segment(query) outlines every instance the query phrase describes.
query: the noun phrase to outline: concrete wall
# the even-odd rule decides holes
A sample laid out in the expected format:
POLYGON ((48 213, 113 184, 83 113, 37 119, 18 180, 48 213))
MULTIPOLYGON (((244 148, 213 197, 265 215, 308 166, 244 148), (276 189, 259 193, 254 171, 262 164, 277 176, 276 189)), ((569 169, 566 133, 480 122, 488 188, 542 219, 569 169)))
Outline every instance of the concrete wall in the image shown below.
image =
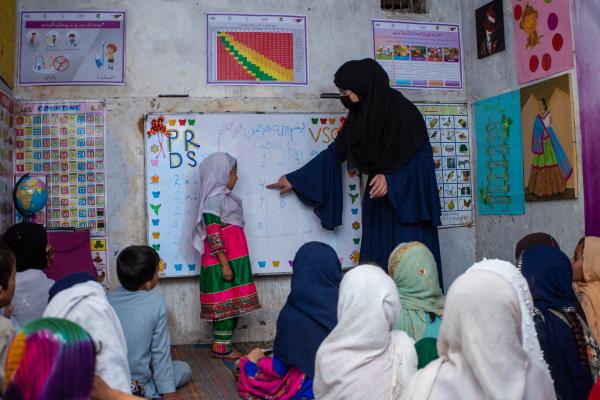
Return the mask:
MULTIPOLYGON (((319 92, 335 90, 332 80, 336 68, 346 60, 372 56, 371 18, 414 19, 454 23, 461 23, 461 0, 430 0, 428 15, 401 14, 380 11, 378 0, 186 0, 55 0, 51 1, 18 0, 18 10, 60 9, 81 10, 123 9, 127 11, 127 52, 126 85, 122 87, 16 87, 15 97, 19 99, 107 99, 107 145, 108 232, 111 252, 110 264, 113 269, 112 280, 116 283, 114 268, 116 252, 128 245, 145 242, 144 182, 143 173, 143 134, 140 122, 146 112, 228 111, 303 112, 335 112, 343 110, 337 101, 322 101, 318 99, 319 92), (308 15, 310 86, 302 88, 236 87, 207 87, 205 83, 205 47, 204 12, 226 12, 277 13, 308 15), (190 99, 157 99, 160 93, 188 94, 190 99)), ((172 339, 176 344, 210 339, 210 325, 199 320, 198 278, 164 279, 160 285, 169 306, 172 339)), ((289 292, 289 277, 259 277, 257 283, 263 309, 242 319, 235 339, 247 341, 267 340, 273 338, 276 318, 289 292)), ((444 278, 448 284, 473 262, 475 253, 475 228, 448 228, 440 231, 442 256, 444 260, 444 278)), ((465 101, 465 91, 419 91, 406 91, 408 97, 416 101, 465 101)))
MULTIPOLYGON (((500 258, 514 261, 514 251, 516 242, 525 235, 532 232, 543 231, 552 234, 558 241, 561 247, 570 256, 583 232, 583 180, 578 176, 579 198, 575 200, 538 202, 526 202, 526 214, 517 216, 477 216, 475 229, 477 241, 476 250, 476 258, 500 258)), ((462 8, 464 55, 466 59, 467 93, 470 102, 518 89, 514 64, 513 27, 511 0, 504 0, 504 13, 506 44, 506 51, 477 61, 474 16, 475 9, 489 2, 489 0, 462 0, 462 8)), ((581 171, 581 147, 579 121, 577 82, 576 73, 573 69, 573 94, 578 161, 578 170, 581 171)))

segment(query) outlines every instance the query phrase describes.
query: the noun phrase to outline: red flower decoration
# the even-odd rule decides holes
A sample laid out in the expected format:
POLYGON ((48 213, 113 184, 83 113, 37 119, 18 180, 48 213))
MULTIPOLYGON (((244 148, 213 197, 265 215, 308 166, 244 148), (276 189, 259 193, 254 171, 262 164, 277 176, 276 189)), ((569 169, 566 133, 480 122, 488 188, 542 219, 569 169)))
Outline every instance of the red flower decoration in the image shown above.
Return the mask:
POLYGON ((160 133, 164 134, 165 136, 170 137, 170 134, 165 124, 164 123, 165 118, 161 115, 158 119, 153 119, 151 123, 151 127, 148 131, 147 134, 149 138, 153 135, 160 133))

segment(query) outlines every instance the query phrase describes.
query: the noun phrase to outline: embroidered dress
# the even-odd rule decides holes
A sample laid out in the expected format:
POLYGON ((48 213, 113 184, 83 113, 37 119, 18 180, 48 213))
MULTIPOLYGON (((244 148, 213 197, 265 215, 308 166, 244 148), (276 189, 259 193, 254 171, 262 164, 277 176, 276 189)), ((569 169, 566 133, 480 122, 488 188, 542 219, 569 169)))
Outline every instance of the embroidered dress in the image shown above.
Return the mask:
POLYGON ((237 317, 260 308, 255 286, 253 282, 246 238, 243 230, 244 222, 242 200, 232 192, 235 180, 229 188, 229 183, 233 176, 237 163, 234 157, 226 153, 216 152, 205 158, 198 167, 197 172, 200 183, 198 190, 198 213, 192 237, 192 244, 201 257, 200 297, 201 303, 201 319, 213 321, 213 356, 223 356, 232 352, 231 339, 237 323, 237 317), (224 253, 232 270, 232 281, 223 280, 223 267, 218 257, 219 253, 224 253))
POLYGON ((533 155, 531 168, 527 188, 530 193, 539 196, 549 196, 565 192, 566 188, 566 183, 571 176, 573 169, 550 123, 549 114, 545 119, 539 114, 535 120, 533 129, 532 142, 532 149, 533 155))
POLYGON ((223 225, 218 215, 204 213, 203 217, 206 227, 207 234, 204 253, 202 257, 202 268, 200 282, 201 318, 206 320, 217 321, 242 315, 260 308, 256 288, 253 281, 246 239, 242 228, 235 225, 223 225), (228 258, 233 274, 233 281, 225 281, 222 276, 222 266, 216 255, 223 251, 228 258))

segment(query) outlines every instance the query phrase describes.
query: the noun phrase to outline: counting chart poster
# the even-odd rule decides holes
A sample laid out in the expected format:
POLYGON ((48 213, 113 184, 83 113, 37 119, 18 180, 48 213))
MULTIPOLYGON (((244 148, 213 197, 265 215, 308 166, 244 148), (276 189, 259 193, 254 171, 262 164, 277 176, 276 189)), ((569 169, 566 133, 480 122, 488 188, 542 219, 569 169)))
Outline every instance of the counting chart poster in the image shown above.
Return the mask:
POLYGON ((212 85, 308 85, 308 63, 306 16, 208 13, 206 17, 207 34, 206 38, 207 84, 212 85))
POLYGON ((125 11, 95 11, 91 12, 73 11, 21 11, 20 18, 18 72, 18 84, 23 85, 123 85, 125 69, 125 11))
POLYGON ((416 104, 425 119, 433 154, 436 177, 442 212, 442 227, 461 226, 467 226, 473 224, 473 199, 470 138, 468 108, 466 104, 449 104, 416 104))
POLYGON ((267 189, 266 185, 275 181, 283 174, 293 171, 307 163, 334 140, 345 118, 343 114, 148 114, 145 123, 146 138, 145 151, 146 203, 148 244, 158 251, 166 266, 160 276, 167 277, 196 275, 200 273, 200 258, 190 242, 198 213, 199 163, 208 155, 216 151, 226 151, 237 158, 239 179, 233 191, 243 200, 245 223, 244 230, 248 242, 252 271, 257 274, 279 274, 292 272, 294 255, 301 245, 309 241, 320 241, 330 244, 336 251, 344 269, 352 267, 358 263, 362 228, 360 186, 359 177, 347 171, 343 164, 343 198, 342 225, 331 231, 324 230, 312 208, 301 203, 295 195, 280 196, 278 192, 267 189))
POLYGON ((16 104, 15 122, 15 174, 46 174, 48 185, 48 196, 47 227, 52 228, 70 228, 89 229, 93 237, 106 237, 105 139, 105 126, 106 110, 104 101, 84 100, 63 101, 21 102, 16 104))

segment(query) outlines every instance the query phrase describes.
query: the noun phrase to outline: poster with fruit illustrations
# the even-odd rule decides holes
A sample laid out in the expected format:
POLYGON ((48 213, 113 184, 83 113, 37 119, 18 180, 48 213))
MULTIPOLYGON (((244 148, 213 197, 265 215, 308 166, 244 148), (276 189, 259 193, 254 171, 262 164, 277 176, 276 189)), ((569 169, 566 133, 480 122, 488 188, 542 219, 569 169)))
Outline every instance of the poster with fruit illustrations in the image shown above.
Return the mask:
POLYGON ((442 227, 461 226, 471 225, 473 221, 472 180, 469 121, 467 104, 417 104, 425 119, 432 148, 438 188, 442 211, 442 227))
POLYGON ((570 13, 569 6, 569 0, 512 0, 515 59, 517 71, 517 79, 519 84, 525 83, 555 74, 573 68, 573 50, 570 13))
POLYGON ((259 114, 208 114, 191 113, 187 114, 147 114, 145 125, 146 138, 145 145, 146 207, 148 244, 158 252, 166 264, 161 272, 161 277, 176 277, 200 274, 201 261, 191 242, 197 216, 199 181, 198 166, 206 156, 217 151, 227 152, 237 158, 239 179, 233 191, 242 199, 245 223, 244 228, 249 247, 252 270, 256 274, 279 274, 292 272, 294 256, 299 247, 307 241, 321 241, 329 244, 336 250, 343 268, 353 267, 358 262, 362 229, 360 183, 359 177, 347 171, 343 164, 343 199, 342 224, 333 231, 324 230, 312 208, 305 205, 294 195, 283 196, 265 187, 284 174, 301 167, 332 143, 345 119, 343 114, 299 114, 295 113, 259 114))

